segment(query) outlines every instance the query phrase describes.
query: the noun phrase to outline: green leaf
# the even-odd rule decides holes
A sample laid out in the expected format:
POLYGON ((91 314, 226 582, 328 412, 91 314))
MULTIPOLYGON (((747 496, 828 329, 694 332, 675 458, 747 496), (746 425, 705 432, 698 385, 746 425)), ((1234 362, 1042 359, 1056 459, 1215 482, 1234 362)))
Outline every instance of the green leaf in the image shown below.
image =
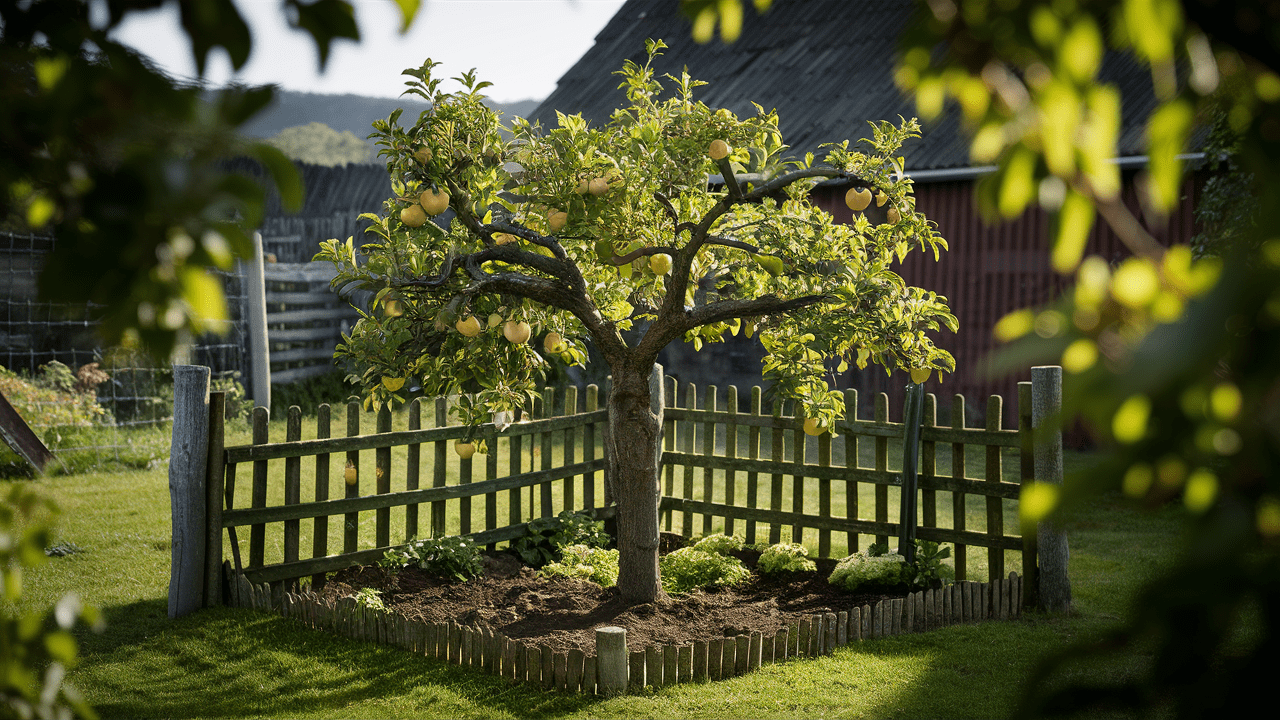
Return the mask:
POLYGON ((395 0, 401 12, 402 20, 400 31, 402 35, 409 29, 420 7, 421 0, 395 0))
POLYGON ((307 31, 315 42, 319 57, 319 68, 324 71, 328 58, 331 42, 337 38, 360 39, 358 28, 355 21, 353 7, 345 0, 317 0, 312 3, 305 3, 300 0, 285 0, 285 8, 294 15, 291 21, 292 26, 307 31))
POLYGON ((198 74, 203 76, 208 55, 214 47, 223 47, 229 55, 233 69, 238 70, 248 61, 251 45, 251 36, 247 25, 231 0, 204 0, 200 2, 183 2, 178 4, 181 23, 191 41, 192 53, 198 74))

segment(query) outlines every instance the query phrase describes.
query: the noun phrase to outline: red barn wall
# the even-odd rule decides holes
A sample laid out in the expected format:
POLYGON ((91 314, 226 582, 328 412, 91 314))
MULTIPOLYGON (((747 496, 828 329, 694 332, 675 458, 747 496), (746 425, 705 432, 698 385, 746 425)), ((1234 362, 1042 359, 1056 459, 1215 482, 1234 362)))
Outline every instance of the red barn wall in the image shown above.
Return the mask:
MULTIPOLYGON (((936 224, 951 248, 936 263, 931 253, 915 252, 895 268, 908 284, 932 290, 948 298, 951 309, 959 321, 959 333, 932 333, 935 342, 955 355, 957 371, 940 385, 935 375, 926 390, 938 395, 939 422, 949 422, 953 394, 960 393, 966 398, 966 416, 969 426, 984 422, 987 398, 994 393, 1004 397, 1003 427, 1016 427, 1017 382, 1031 379, 1029 369, 1011 377, 989 377, 986 359, 996 348, 991 329, 1002 316, 1017 309, 1044 304, 1061 294, 1073 279, 1053 272, 1049 265, 1048 219, 1038 207, 1009 222, 987 225, 975 208, 973 181, 919 182, 915 187, 917 208, 936 224)), ((1165 244, 1188 242, 1194 233, 1193 211, 1198 186, 1190 177, 1185 185, 1183 203, 1163 222, 1142 216, 1132 173, 1126 173, 1123 197, 1127 205, 1139 216, 1152 235, 1165 244)), ((858 390, 862 416, 867 418, 875 392, 889 392, 892 418, 900 415, 906 378, 901 372, 887 377, 882 369, 873 366, 864 371, 852 370, 845 381, 858 390)), ((1111 228, 1099 220, 1091 233, 1086 252, 1116 262, 1130 255, 1111 228)), ((843 201, 845 189, 819 187, 813 199, 841 221, 850 222, 852 214, 843 201)))

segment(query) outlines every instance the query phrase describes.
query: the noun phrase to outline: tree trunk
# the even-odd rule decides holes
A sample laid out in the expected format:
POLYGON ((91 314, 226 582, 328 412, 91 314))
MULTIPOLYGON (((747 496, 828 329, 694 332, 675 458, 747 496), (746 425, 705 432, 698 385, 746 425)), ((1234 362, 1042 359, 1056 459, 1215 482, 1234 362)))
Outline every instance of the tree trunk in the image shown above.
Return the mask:
POLYGON ((605 450, 607 469, 616 499, 619 558, 619 591, 624 599, 634 602, 652 602, 662 594, 658 566, 659 528, 658 508, 661 496, 659 480, 661 450, 662 402, 651 402, 662 390, 660 371, 656 387, 650 384, 657 365, 644 368, 625 366, 613 367, 613 384, 608 403, 609 417, 608 445, 605 450))

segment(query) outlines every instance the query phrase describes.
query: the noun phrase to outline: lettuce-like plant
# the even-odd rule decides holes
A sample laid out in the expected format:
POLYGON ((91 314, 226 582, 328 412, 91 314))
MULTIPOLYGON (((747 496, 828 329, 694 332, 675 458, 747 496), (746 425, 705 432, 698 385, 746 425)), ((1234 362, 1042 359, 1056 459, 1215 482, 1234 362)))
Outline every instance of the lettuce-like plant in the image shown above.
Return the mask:
POLYGON ((750 571, 736 558, 702 551, 695 548, 681 548, 661 558, 660 565, 663 587, 668 594, 683 594, 700 587, 725 586, 733 586, 745 581, 750 575, 750 571))
POLYGON ((812 571, 816 570, 816 564, 808 558, 808 550, 805 546, 794 543, 778 543, 767 548, 763 551, 757 563, 757 570, 762 574, 774 574, 782 572, 789 572, 812 571))

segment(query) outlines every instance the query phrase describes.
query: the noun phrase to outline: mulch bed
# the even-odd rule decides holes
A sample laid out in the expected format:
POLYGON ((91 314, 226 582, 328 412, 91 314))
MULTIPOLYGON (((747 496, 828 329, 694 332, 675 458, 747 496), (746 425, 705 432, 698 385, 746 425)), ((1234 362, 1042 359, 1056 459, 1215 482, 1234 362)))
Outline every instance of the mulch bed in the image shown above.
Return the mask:
MULTIPOLYGON (((322 599, 335 600, 367 587, 379 589, 388 608, 410 619, 436 623, 451 620, 478 628, 486 626, 513 639, 544 645, 556 652, 578 649, 594 654, 595 628, 613 625, 627 628, 627 645, 634 650, 654 645, 680 645, 760 631, 766 638, 803 617, 822 612, 838 612, 905 594, 849 593, 826 583, 836 561, 817 559, 818 570, 767 577, 753 573, 750 579, 737 587, 695 591, 686 595, 666 597, 654 603, 632 604, 623 600, 614 588, 606 589, 589 582, 565 578, 544 578, 509 554, 486 555, 484 576, 462 583, 409 567, 394 575, 376 566, 355 567, 338 573, 320 592, 322 599)), ((759 553, 745 550, 737 555, 752 569, 759 553)))

